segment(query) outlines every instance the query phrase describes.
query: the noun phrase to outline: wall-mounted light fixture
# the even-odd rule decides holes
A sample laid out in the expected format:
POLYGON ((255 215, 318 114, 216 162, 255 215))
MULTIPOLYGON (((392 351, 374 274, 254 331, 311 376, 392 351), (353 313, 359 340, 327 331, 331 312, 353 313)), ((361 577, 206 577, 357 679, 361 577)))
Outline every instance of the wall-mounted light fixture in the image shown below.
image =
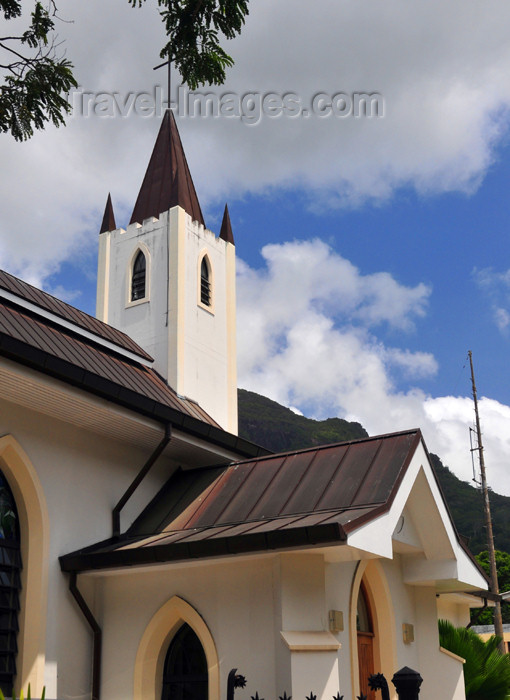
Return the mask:
POLYGON ((336 610, 329 610, 329 632, 336 632, 343 631, 344 629, 343 612, 336 610))
POLYGON ((403 637, 403 642, 407 644, 414 642, 414 625, 407 623, 403 623, 402 625, 403 637))

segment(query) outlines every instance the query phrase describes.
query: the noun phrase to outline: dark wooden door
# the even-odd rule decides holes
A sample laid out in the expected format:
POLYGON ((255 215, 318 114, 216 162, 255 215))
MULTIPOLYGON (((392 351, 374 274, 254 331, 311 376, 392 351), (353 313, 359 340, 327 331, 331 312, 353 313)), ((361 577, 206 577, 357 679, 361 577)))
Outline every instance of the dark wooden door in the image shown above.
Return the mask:
POLYGON ((368 677, 374 673, 373 633, 357 631, 357 637, 359 672, 360 688, 360 692, 366 695, 369 700, 376 700, 375 692, 368 689, 368 677))
POLYGON ((373 618, 365 585, 362 580, 360 587, 357 606, 357 638, 360 692, 367 696, 368 700, 376 700, 375 691, 369 690, 368 683, 368 677, 374 673, 374 635, 373 618))

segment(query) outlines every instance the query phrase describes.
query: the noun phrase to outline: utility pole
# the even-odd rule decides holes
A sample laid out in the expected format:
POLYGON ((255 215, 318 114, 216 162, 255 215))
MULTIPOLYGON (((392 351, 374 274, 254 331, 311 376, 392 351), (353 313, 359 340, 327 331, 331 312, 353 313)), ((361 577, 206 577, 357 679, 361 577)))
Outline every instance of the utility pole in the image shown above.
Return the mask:
MULTIPOLYGON (((478 444, 477 451, 478 449, 481 479, 481 487, 484 504, 484 508, 490 568, 491 590, 492 593, 499 596, 499 588, 496 564, 494 542, 488 488, 487 483, 483 448, 478 406, 477 393, 474 374, 472 355, 471 349, 468 351, 471 373, 472 389, 476 422, 476 428, 478 444)), ((499 599, 495 601, 494 616, 494 620, 495 634, 503 640, 503 627, 501 609, 501 603, 499 599)), ((505 654, 504 642, 501 641, 499 647, 501 653, 505 654)))

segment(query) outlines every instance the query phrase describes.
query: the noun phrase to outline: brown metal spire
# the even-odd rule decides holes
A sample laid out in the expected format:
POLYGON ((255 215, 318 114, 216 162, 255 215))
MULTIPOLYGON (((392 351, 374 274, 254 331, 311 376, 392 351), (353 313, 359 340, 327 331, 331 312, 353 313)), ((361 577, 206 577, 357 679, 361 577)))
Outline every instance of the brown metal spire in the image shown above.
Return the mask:
POLYGON ((234 240, 231 224, 228 207, 226 203, 219 237, 227 242, 232 243, 230 244, 235 245, 234 240))
POLYGON ((160 214, 177 205, 182 207, 193 219, 205 226, 203 217, 173 113, 171 110, 167 110, 163 119, 160 129, 134 209, 130 223, 142 223, 144 219, 153 216, 159 218, 160 214))
POLYGON ((110 193, 109 192, 100 231, 100 235, 101 234, 108 231, 112 231, 116 229, 116 225, 112 202, 110 193))

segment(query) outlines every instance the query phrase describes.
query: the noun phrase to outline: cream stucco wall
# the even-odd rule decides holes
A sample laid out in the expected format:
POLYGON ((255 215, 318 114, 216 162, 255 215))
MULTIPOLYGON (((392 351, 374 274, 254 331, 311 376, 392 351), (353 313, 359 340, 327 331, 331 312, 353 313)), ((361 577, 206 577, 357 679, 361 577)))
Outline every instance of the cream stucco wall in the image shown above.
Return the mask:
MULTIPOLYGON (((256 558, 251 560, 219 562, 202 565, 181 565, 107 577, 101 582, 99 606, 101 623, 104 629, 103 646, 104 667, 109 670, 103 676, 102 691, 104 697, 126 700, 134 696, 135 666, 138 650, 146 630, 154 616, 175 596, 185 601, 202 618, 214 641, 219 662, 220 678, 219 697, 225 698, 227 674, 233 667, 248 678, 248 689, 236 691, 236 698, 249 700, 249 690, 267 698, 275 697, 275 639, 273 631, 274 602, 273 595, 273 564, 270 558, 256 558)), ((171 640, 169 636, 164 641, 163 655, 171 640)), ((168 627, 169 635, 175 623, 172 617, 168 627)))
POLYGON ((235 295, 235 247, 194 221, 182 208, 177 206, 155 218, 101 235, 99 249, 97 295, 97 312, 99 317, 129 335, 155 359, 155 367, 179 394, 195 400, 226 430, 237 434, 237 403, 235 295), (138 250, 143 250, 147 260, 146 299, 129 302, 132 264, 138 250), (203 255, 207 256, 211 274, 211 304, 208 308, 200 302, 200 263, 203 255))
MULTIPOLYGON (((294 697, 303 697, 313 690, 319 700, 328 700, 339 690, 346 700, 353 700, 359 692, 357 662, 351 665, 357 653, 355 615, 351 608, 353 592, 363 576, 372 600, 377 641, 375 647, 376 672, 382 671, 390 683, 391 697, 397 697, 390 681, 393 674, 405 665, 418 670, 424 678, 420 697, 426 700, 459 700, 463 699, 462 662, 440 651, 437 629, 436 595, 432 587, 416 587, 403 584, 400 559, 382 561, 326 563, 324 555, 307 551, 275 555, 264 555, 190 564, 168 565, 156 568, 91 577, 96 580, 97 608, 104 631, 103 659, 104 663, 103 696, 112 699, 158 700, 159 686, 148 684, 149 692, 140 697, 136 693, 136 679, 133 673, 142 642, 155 616, 175 597, 184 601, 199 615, 212 638, 219 665, 219 698, 225 697, 228 672, 234 668, 247 677, 248 687, 236 690, 236 700, 247 700, 258 691, 260 697, 275 698, 286 692, 294 697), (333 634, 328 632, 328 609, 342 610, 344 614, 344 630, 333 634), (414 625, 414 642, 407 644, 403 642, 402 627, 403 622, 414 625)), ((162 637, 160 655, 164 655, 178 626, 172 616, 168 622, 168 634, 162 637)))
MULTIPOLYGON (((209 639, 211 664, 218 667, 217 697, 225 698, 227 673, 235 667, 248 678, 248 688, 236 691, 236 700, 247 700, 256 692, 269 699, 288 693, 299 699, 313 690, 320 700, 328 700, 339 690, 346 700, 354 700, 358 692, 355 612, 360 582, 364 578, 374 613, 376 670, 390 678, 404 664, 419 671, 424 678, 420 698, 431 700, 441 697, 463 700, 462 662, 440 650, 437 629, 438 610, 457 623, 466 614, 466 604, 452 598, 438 599, 434 583, 405 582, 410 559, 420 557, 420 553, 393 553, 392 558, 377 558, 347 546, 174 564, 140 570, 80 575, 78 585, 103 630, 103 698, 110 700, 153 700, 136 694, 135 669, 152 620, 157 619, 157 635, 148 637, 161 641, 156 664, 160 663, 179 619, 170 613, 165 631, 165 608, 172 599, 180 599, 194 611, 194 620, 203 620, 202 639, 209 639), (344 629, 333 634, 328 631, 328 610, 340 610, 344 616, 344 629), (405 643, 402 636, 402 623, 414 625, 414 642, 405 643)), ((131 444, 127 433, 121 441, 79 427, 79 417, 87 413, 81 404, 75 424, 33 412, 25 407, 4 401, 1 405, 0 440, 15 446, 14 457, 5 454, 3 467, 7 476, 14 474, 15 458, 23 457, 27 476, 33 471, 32 488, 41 493, 47 518, 41 517, 47 572, 47 595, 41 587, 41 616, 37 641, 32 643, 36 662, 25 677, 33 677, 40 688, 42 674, 49 698, 89 698, 91 683, 91 633, 70 594, 67 577, 60 572, 58 556, 111 535, 111 510, 156 445, 131 444)), ((123 530, 176 466, 166 456, 154 467, 122 515, 123 530)), ((412 502, 407 499, 406 519, 413 520, 412 502)), ((89 396, 90 412, 101 402, 89 396)), ((84 395, 68 388, 69 392, 84 402, 84 395)), ((151 693, 158 700, 157 676, 151 693)), ((23 647, 20 652, 20 669, 25 662, 23 647)))
MULTIPOLYGON (((41 548, 46 577, 37 588, 39 598, 37 604, 42 622, 32 612, 25 624, 26 640, 21 635, 18 659, 18 683, 31 681, 33 692, 46 684, 48 699, 89 697, 91 684, 91 635, 87 624, 68 590, 68 578, 61 573, 58 560, 59 556, 111 535, 111 510, 144 463, 150 452, 82 430, 68 423, 43 416, 9 402, 0 401, 0 439, 14 441, 35 474, 31 484, 17 484, 19 469, 8 452, 4 452, 1 464, 17 500, 22 529, 24 501, 37 483, 42 493, 47 515, 41 520, 42 528, 33 541, 34 532, 29 532, 31 547, 41 548), (30 649, 37 643, 40 650, 35 657, 30 649), (15 471, 11 474, 10 469, 14 463, 15 471)), ((169 468, 163 459, 149 475, 123 513, 123 522, 125 526, 162 483, 169 468)), ((87 602, 94 608, 96 582, 88 586, 79 581, 87 602)), ((22 558, 26 567, 34 553, 22 541, 22 558)), ((25 569, 32 585, 40 575, 38 569, 32 566, 25 569)))

